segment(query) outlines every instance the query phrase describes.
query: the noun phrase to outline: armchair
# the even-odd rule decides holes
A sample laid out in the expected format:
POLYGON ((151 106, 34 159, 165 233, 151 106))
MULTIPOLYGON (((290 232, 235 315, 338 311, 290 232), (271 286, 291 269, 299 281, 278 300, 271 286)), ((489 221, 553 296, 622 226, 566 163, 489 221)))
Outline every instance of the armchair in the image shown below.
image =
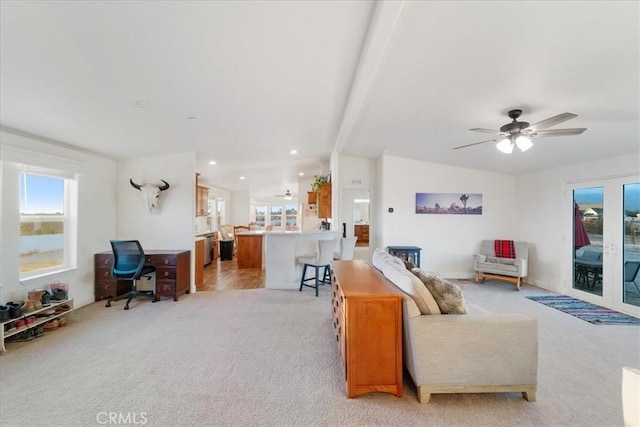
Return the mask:
POLYGON ((482 281, 486 278, 490 278, 499 280, 503 280, 514 283, 519 291, 523 278, 527 276, 528 272, 528 243, 520 242, 514 242, 515 254, 515 258, 502 258, 496 256, 495 249, 494 240, 484 240, 481 242, 480 253, 474 255, 473 267, 476 282, 482 281))

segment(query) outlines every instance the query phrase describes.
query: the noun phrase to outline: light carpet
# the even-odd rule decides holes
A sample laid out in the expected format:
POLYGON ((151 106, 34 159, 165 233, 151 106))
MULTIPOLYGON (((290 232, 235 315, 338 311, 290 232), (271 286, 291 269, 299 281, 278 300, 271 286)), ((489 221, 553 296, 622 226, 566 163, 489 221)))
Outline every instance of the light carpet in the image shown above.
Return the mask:
POLYGON ((636 328, 613 326, 603 329, 524 298, 541 290, 526 286, 518 293, 511 284, 488 281, 481 285, 460 281, 465 298, 495 312, 524 312, 540 319, 540 354, 537 401, 530 404, 517 393, 432 395, 431 404, 423 405, 416 400, 415 387, 406 374, 403 398, 378 392, 347 400, 343 372, 331 323, 329 287, 322 287, 319 298, 313 297, 313 291, 239 290, 204 292, 182 296, 177 303, 166 299, 154 304, 144 300, 133 302, 130 311, 124 311, 119 303, 108 309, 100 302, 76 310, 66 327, 29 342, 8 344, 8 351, 0 357, 0 424, 4 426, 83 426, 123 424, 155 426, 249 426, 364 425, 399 426, 622 426, 621 391, 622 366, 640 366, 639 336, 636 328), (107 423, 109 415, 117 417, 107 423))

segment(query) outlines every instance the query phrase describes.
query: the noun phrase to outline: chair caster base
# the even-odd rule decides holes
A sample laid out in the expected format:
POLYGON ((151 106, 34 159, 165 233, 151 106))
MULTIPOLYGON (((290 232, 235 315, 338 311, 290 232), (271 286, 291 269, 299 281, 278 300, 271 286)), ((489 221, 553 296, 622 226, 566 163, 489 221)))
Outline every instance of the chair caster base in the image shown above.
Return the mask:
POLYGON ((124 310, 129 310, 129 305, 125 305, 124 308, 124 310))
POLYGON ((111 307, 111 303, 109 300, 105 305, 105 307, 111 307))

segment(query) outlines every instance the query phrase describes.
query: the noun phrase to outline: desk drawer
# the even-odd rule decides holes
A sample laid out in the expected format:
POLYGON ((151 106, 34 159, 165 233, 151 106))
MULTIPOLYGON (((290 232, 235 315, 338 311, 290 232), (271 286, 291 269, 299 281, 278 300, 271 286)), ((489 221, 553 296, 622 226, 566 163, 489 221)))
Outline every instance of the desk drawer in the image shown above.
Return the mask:
POLYGON ((156 273, 156 280, 175 280, 176 278, 176 269, 174 268, 164 268, 160 267, 162 268, 157 268, 156 273))
POLYGON ((110 270, 113 264, 113 255, 111 254, 95 254, 94 262, 95 264, 96 269, 100 267, 105 267, 109 269, 110 270))
POLYGON ((157 268, 163 266, 175 266, 177 257, 174 255, 146 255, 146 264, 154 264, 157 268))
POLYGON ((95 271, 95 279, 96 281, 109 280, 115 281, 115 280, 112 276, 111 272, 111 268, 108 268, 100 266, 96 266, 95 271))

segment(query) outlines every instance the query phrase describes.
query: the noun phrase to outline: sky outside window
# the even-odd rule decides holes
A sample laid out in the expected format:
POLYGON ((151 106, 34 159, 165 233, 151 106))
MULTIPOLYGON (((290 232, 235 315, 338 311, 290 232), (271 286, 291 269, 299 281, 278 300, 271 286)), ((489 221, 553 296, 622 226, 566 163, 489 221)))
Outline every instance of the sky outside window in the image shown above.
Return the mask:
POLYGON ((60 178, 25 174, 21 174, 20 185, 20 212, 23 214, 42 214, 63 213, 64 193, 64 179, 60 178))

